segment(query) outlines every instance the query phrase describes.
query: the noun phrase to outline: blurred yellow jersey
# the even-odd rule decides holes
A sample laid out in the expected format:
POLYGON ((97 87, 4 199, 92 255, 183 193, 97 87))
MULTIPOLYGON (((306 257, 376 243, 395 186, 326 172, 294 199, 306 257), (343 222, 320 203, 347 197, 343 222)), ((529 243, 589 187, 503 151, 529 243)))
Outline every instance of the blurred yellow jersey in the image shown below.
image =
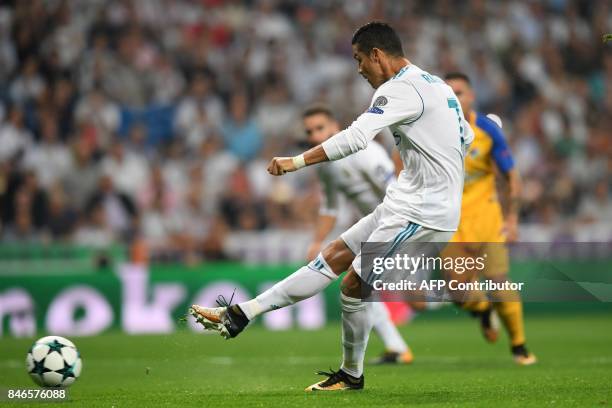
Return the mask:
POLYGON ((510 171, 514 166, 512 156, 501 129, 494 121, 479 113, 471 112, 468 120, 474 132, 474 139, 467 152, 465 160, 465 180, 463 193, 461 219, 458 230, 452 240, 456 242, 505 242, 502 231, 503 225, 503 216, 501 206, 497 196, 495 179, 496 175, 495 166, 503 173, 510 171))

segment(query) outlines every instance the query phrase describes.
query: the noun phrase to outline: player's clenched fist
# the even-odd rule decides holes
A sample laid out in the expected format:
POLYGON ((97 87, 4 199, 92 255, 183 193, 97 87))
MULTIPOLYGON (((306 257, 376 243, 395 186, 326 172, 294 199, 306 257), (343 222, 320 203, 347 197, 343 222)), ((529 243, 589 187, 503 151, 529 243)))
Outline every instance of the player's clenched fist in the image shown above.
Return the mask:
POLYGON ((267 170, 271 174, 277 176, 283 175, 283 174, 297 170, 296 166, 294 164, 293 158, 289 157, 274 157, 270 162, 267 170))

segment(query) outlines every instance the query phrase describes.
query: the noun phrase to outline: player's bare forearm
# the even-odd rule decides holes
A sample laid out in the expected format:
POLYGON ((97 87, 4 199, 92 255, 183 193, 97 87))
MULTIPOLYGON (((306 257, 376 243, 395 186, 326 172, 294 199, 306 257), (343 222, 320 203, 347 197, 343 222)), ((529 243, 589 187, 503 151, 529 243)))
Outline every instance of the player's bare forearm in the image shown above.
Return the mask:
POLYGON ((335 225, 336 221, 336 217, 331 215, 319 215, 317 221, 315 228, 314 238, 308 249, 307 256, 308 260, 312 260, 321 250, 322 244, 325 239, 333 229, 335 225))
POLYGON ((512 215, 518 217, 520 209, 520 199, 522 188, 522 184, 521 180, 520 175, 516 169, 513 169, 508 172, 504 174, 507 182, 507 185, 505 189, 508 202, 508 216, 512 215))
POLYGON ((506 214, 505 231, 506 238, 508 242, 515 242, 518 238, 518 222, 520 207, 520 200, 522 185, 519 173, 515 168, 504 174, 506 181, 506 185, 503 190, 505 194, 508 205, 506 214))
POLYGON ((317 221, 315 231, 314 241, 322 242, 333 229, 335 225, 336 221, 336 217, 331 215, 319 215, 317 221))
POLYGON ((324 162, 329 160, 322 145, 317 146, 312 148, 307 151, 303 154, 306 165, 310 165, 319 163, 324 162))
POLYGON ((268 168, 268 172, 273 175, 278 176, 283 175, 288 172, 292 172, 298 170, 303 167, 323 162, 329 160, 322 146, 320 145, 310 149, 304 153, 293 157, 274 157, 269 164, 268 168))
POLYGON ((403 163, 400 154, 398 150, 394 148, 392 152, 392 160, 394 164, 395 172, 395 176, 399 176, 401 172, 404 168, 403 167, 403 163))

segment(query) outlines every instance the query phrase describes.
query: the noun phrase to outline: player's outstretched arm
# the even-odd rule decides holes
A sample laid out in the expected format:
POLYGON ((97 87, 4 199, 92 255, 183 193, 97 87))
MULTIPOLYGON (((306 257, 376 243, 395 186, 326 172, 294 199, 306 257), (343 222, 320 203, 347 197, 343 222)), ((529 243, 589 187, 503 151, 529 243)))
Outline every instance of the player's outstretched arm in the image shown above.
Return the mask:
POLYGON ((394 170, 396 177, 398 177, 403 169, 404 169, 402 160, 399 152, 397 149, 393 149, 391 157, 394 165, 394 170))
POLYGON ((520 199, 522 184, 520 174, 515 167, 503 174, 506 181, 506 186, 502 190, 506 196, 508 205, 505 224, 505 231, 507 242, 514 242, 518 240, 518 223, 520 207, 520 199))
POLYGON ((268 168, 269 173, 275 176, 281 176, 288 172, 292 172, 309 165, 320 163, 329 160, 322 146, 318 145, 302 154, 292 157, 274 157, 270 162, 268 168))
POLYGON ((322 245, 325 239, 333 229, 336 223, 336 216, 330 215, 320 214, 318 217, 315 229, 313 241, 309 246, 307 253, 307 260, 309 261, 313 260, 322 249, 322 245))
POLYGON ((513 242, 518 240, 518 222, 520 207, 520 199, 522 187, 521 177, 514 163, 510 149, 507 143, 501 127, 501 120, 497 117, 492 118, 490 113, 487 117, 496 124, 485 123, 487 130, 493 141, 492 156, 497 167, 506 182, 504 186, 500 189, 503 201, 507 203, 507 209, 505 218, 504 233, 508 242, 513 242))
POLYGON ((272 159, 268 167, 268 172, 273 175, 278 176, 295 171, 305 166, 331 160, 338 160, 365 148, 370 141, 384 128, 398 122, 406 120, 415 120, 422 115, 424 108, 423 100, 415 87, 411 84, 402 82, 393 84, 387 83, 379 87, 374 96, 371 108, 362 114, 346 129, 336 134, 321 144, 300 155, 293 157, 276 157, 272 159))

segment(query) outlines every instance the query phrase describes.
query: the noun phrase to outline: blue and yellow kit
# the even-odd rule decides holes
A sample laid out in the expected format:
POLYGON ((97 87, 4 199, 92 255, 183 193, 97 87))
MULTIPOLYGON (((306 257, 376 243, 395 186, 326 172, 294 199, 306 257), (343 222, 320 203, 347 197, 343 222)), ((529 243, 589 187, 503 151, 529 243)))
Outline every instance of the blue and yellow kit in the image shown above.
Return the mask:
MULTIPOLYGON (((471 111, 468 120, 474 132, 474 139, 467 152, 465 159, 465 178, 463 194, 460 226, 450 242, 493 243, 502 243, 506 241, 503 232, 504 222, 502 208, 498 198, 496 187, 496 168, 503 173, 508 172, 514 168, 514 161, 501 129, 496 123, 482 114, 471 111)), ((494 268, 490 268, 492 273, 506 273, 508 268, 507 252, 500 249, 503 245, 494 245, 489 248, 497 254, 494 268)))

